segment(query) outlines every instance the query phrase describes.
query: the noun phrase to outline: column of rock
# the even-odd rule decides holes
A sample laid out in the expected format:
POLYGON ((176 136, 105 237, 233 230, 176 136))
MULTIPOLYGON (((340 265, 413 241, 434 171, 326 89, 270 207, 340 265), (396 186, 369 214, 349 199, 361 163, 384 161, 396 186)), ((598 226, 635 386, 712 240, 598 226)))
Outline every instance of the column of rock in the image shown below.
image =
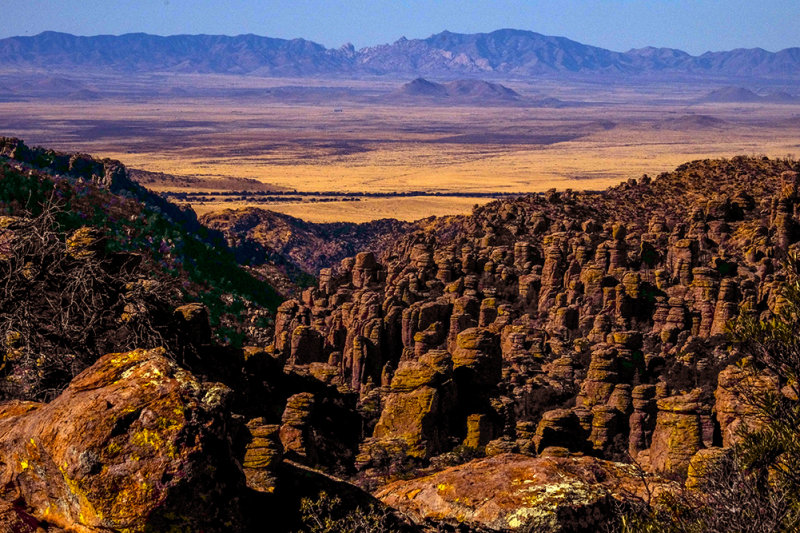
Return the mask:
POLYGON ((773 245, 783 252, 787 251, 789 246, 794 240, 796 229, 796 223, 793 217, 794 213, 794 206, 797 200, 798 190, 797 173, 788 171, 782 174, 782 178, 781 189, 776 197, 772 199, 770 218, 771 226, 774 232, 773 245))
POLYGON ((648 466, 650 471, 663 473, 685 475, 688 468, 691 457, 703 447, 700 398, 702 394, 702 389, 695 389, 691 393, 659 399, 657 403, 658 411, 650 449, 639 454, 640 461, 648 466))
POLYGON ((287 300, 280 305, 277 310, 275 322, 274 348, 281 356, 284 361, 288 358, 291 352, 291 341, 293 332, 298 326, 307 325, 308 321, 305 318, 304 310, 297 300, 287 300))
POLYGON ((742 426, 752 429, 757 429, 759 425, 756 408, 747 402, 742 396, 762 393, 766 391, 776 392, 779 388, 778 379, 762 374, 754 374, 752 367, 742 368, 738 366, 730 365, 718 374, 718 384, 715 394, 715 405, 716 415, 722 436, 723 447, 728 447, 736 443, 742 426))
POLYGON ((539 305, 538 309, 540 313, 547 313, 554 304, 557 295, 562 288, 564 268, 567 266, 564 263, 564 256, 560 237, 556 235, 549 235, 545 240, 546 246, 544 256, 544 264, 542 268, 541 279, 541 287, 539 297, 539 305))
POLYGON ((738 312, 738 283, 736 279, 730 278, 726 278, 721 281, 712 324, 709 334, 714 335, 723 334, 728 321, 735 317, 738 312))
POLYGON ((604 343, 593 346, 589 368, 585 378, 581 384, 580 391, 576 400, 576 407, 590 410, 596 405, 606 404, 619 381, 618 364, 618 352, 616 348, 604 343))
POLYGON ((608 257, 609 259, 607 272, 616 277, 620 277, 627 266, 627 249, 625 241, 627 234, 627 229, 625 225, 621 224, 614 224, 611 233, 612 240, 607 243, 608 257))
POLYGON ((436 278, 443 283, 449 283, 460 277, 460 268, 456 269, 458 263, 454 246, 444 246, 436 250, 434 257, 434 262, 437 269, 436 274, 436 278))
POLYGON ((670 243, 667 255, 667 262, 668 270, 674 278, 682 285, 687 286, 691 283, 691 270, 696 264, 698 256, 698 245, 697 241, 692 239, 683 237, 683 228, 677 225, 669 239, 670 243))
POLYGON ((291 336, 289 357, 287 362, 292 365, 304 365, 316 362, 327 362, 327 357, 323 351, 323 337, 317 330, 309 326, 297 326, 291 336))
POLYGON ((596 453, 607 459, 618 460, 624 459, 627 452, 628 430, 628 422, 623 412, 611 405, 597 404, 591 410, 591 431, 588 439, 596 453))
POLYGON ((317 459, 312 440, 310 421, 315 401, 314 395, 308 391, 291 396, 288 400, 282 417, 282 421, 279 433, 282 446, 287 457, 298 459, 309 464, 315 464, 317 459))
POLYGON ((650 447, 652 434, 655 427, 656 421, 657 409, 655 397, 655 386, 648 384, 642 384, 633 388, 631 395, 632 397, 632 405, 634 410, 629 419, 630 436, 629 439, 629 453, 631 457, 636 458, 640 452, 650 447))
POLYGON ((473 296, 464 295, 453 302, 452 312, 450 318, 447 339, 447 348, 451 353, 455 350, 457 337, 459 333, 469 328, 477 326, 478 318, 480 311, 480 303, 478 299, 473 296))
POLYGON ((558 448, 565 449, 571 452, 580 452, 586 448, 584 432, 575 413, 568 409, 555 409, 544 413, 537 427, 533 440, 536 453, 541 454, 549 448, 558 448))
POLYGON ((498 335, 482 328, 470 328, 458 334, 455 348, 452 353, 453 373, 458 392, 459 403, 457 407, 462 416, 478 413, 490 413, 490 398, 496 393, 498 384, 502 376, 502 357, 498 335))
POLYGON ((704 337, 708 337, 711 331, 714 318, 716 299, 719 289, 716 273, 713 269, 706 267, 697 267, 692 270, 692 275, 693 279, 691 289, 693 300, 693 308, 699 314, 700 320, 697 331, 692 331, 693 335, 704 337))
POLYGON ((450 433, 451 411, 456 404, 457 400, 450 354, 442 350, 431 350, 422 355, 418 360, 409 360, 401 362, 392 379, 389 394, 386 398, 380 419, 375 427, 372 440, 366 444, 365 450, 372 446, 381 446, 381 443, 399 439, 406 445, 408 456, 424 458, 443 451, 450 433))
POLYGON ((279 433, 280 429, 279 425, 266 424, 263 418, 257 418, 248 421, 247 426, 251 439, 247 445, 242 465, 246 479, 248 487, 257 491, 271 493, 275 491, 277 480, 278 468, 282 459, 283 451, 279 433))

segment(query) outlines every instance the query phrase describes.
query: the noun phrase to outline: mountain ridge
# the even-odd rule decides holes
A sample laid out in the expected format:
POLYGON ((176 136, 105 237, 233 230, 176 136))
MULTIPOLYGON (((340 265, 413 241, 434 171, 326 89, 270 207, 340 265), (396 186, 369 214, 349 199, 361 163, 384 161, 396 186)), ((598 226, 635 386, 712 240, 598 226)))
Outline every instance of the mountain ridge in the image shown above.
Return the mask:
POLYGON ((800 46, 772 52, 759 48, 706 52, 696 57, 676 48, 648 47, 619 52, 585 44, 563 37, 549 36, 526 30, 501 29, 486 33, 465 34, 444 31, 422 39, 399 39, 395 42, 356 49, 349 43, 337 48, 330 48, 303 38, 285 39, 246 34, 234 36, 198 34, 162 36, 140 33, 113 35, 80 36, 50 31, 33 36, 17 36, 0 39, 0 60, 6 67, 59 69, 82 68, 128 72, 152 71, 292 76, 347 75, 406 76, 410 74, 445 77, 469 75, 516 77, 569 74, 642 75, 674 75, 797 79, 800 73, 800 46))

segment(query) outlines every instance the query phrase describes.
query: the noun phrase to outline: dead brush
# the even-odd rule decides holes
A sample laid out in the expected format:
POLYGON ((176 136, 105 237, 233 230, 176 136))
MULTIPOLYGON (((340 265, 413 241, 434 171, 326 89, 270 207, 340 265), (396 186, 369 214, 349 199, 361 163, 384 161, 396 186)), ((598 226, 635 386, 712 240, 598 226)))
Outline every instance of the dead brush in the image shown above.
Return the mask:
POLYGON ((38 215, 27 214, 14 220, 13 228, 6 228, 3 235, 4 247, 0 259, 0 399, 15 398, 46 400, 54 396, 78 373, 107 351, 161 346, 165 344, 164 332, 158 323, 170 291, 146 289, 136 280, 143 273, 116 268, 112 257, 108 255, 92 240, 99 232, 87 231, 82 240, 69 240, 60 230, 58 219, 62 209, 50 198, 38 215), (123 316, 126 309, 138 310, 123 316))

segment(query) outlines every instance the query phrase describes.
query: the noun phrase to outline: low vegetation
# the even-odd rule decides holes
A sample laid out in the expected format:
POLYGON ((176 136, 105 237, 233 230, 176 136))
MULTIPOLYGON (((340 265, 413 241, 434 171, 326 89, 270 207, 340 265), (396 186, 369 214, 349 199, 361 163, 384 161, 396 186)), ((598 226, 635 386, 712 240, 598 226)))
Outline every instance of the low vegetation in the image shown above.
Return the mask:
POLYGON ((72 377, 103 354, 112 351, 170 345, 172 309, 187 302, 205 303, 217 342, 239 346, 245 338, 270 325, 270 308, 273 312, 281 300, 269 285, 241 268, 220 237, 194 223, 190 217, 176 219, 155 202, 148 204, 146 194, 136 189, 114 193, 90 181, 67 176, 59 178, 35 168, 16 167, 0 160, 0 274, 4 282, 0 288, 0 338, 3 342, 0 396, 23 398, 51 398, 63 388, 72 377))
POLYGON ((363 509, 359 507, 352 509, 350 505, 345 505, 339 496, 331 496, 322 491, 317 499, 305 498, 301 500, 300 512, 304 527, 301 533, 391 533, 396 531, 388 513, 373 506, 363 509))

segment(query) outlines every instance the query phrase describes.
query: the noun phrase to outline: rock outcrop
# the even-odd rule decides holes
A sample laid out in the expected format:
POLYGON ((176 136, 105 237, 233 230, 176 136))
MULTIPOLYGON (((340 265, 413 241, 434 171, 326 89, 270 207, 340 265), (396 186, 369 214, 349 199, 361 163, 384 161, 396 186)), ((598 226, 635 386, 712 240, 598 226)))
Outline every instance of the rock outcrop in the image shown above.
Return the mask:
MULTIPOLYGON (((106 355, 74 379, 63 393, 50 403, 16 402, 0 404, 0 475, 3 499, 21 503, 33 517, 52 525, 75 531, 105 531, 109 529, 131 531, 179 529, 223 531, 237 526, 240 516, 235 497, 245 482, 231 451, 226 398, 231 390, 220 384, 202 382, 166 358, 160 350, 138 351, 106 355), (205 502, 230 502, 226 505, 209 505, 205 502)), ((21 513, 18 520, 28 520, 21 513)))
MULTIPOLYGON (((645 493, 645 485, 629 466, 588 457, 570 458, 534 458, 512 454, 501 454, 490 458, 477 460, 410 481, 397 481, 381 489, 377 495, 384 503, 401 511, 419 524, 430 522, 445 522, 452 526, 465 525, 479 531, 525 531, 573 533, 598 530, 617 500, 621 502, 645 493)), ((656 495, 667 489, 675 489, 673 484, 655 478, 648 480, 649 487, 656 495)))
POLYGON ((379 420, 373 433, 375 442, 401 440, 406 446, 406 453, 413 457, 427 458, 446 449, 452 410, 457 404, 456 392, 453 380, 453 363, 448 353, 441 350, 433 350, 422 355, 419 360, 403 362, 395 373, 379 420))
POLYGON ((692 456, 703 447, 700 397, 702 392, 699 388, 688 394, 664 398, 657 401, 658 412, 650 449, 640 454, 639 458, 654 471, 675 474, 686 475, 692 456))

